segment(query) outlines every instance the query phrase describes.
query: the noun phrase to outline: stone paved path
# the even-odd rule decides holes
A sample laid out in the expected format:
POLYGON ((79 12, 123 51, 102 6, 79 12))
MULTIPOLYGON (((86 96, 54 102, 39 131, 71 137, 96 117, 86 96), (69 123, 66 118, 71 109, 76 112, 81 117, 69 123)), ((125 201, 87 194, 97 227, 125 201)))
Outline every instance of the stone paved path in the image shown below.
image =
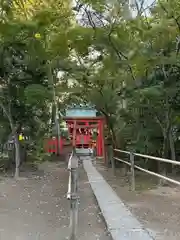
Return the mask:
POLYGON ((105 180, 102 175, 98 172, 91 162, 87 156, 83 161, 84 169, 86 170, 88 177, 90 183, 98 202, 101 209, 109 230, 114 240, 152 240, 154 239, 148 232, 144 227, 129 210, 115 192, 105 180))
MULTIPOLYGON (((26 177, 16 182, 12 179, 3 179, 0 183, 0 240, 50 240, 48 239, 57 240, 63 240, 68 239, 69 225, 69 203, 66 198, 68 175, 65 164, 50 163, 46 163, 40 166, 39 171, 26 177)), ((78 240, 111 240, 111 238, 108 234, 99 209, 83 169, 81 167, 80 172, 80 178, 81 180, 79 186, 80 199, 79 230, 78 240)))

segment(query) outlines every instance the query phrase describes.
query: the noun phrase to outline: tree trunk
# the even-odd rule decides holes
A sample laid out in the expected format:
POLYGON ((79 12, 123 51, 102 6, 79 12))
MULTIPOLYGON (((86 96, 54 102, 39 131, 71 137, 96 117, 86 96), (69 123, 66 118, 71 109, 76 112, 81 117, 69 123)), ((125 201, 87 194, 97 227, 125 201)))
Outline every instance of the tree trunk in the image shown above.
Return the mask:
POLYGON ((170 132, 169 137, 170 148, 171 154, 171 159, 175 161, 176 161, 176 154, 174 141, 172 136, 172 132, 170 132))
MULTIPOLYGON (((162 154, 162 158, 166 158, 164 159, 168 158, 169 146, 169 128, 168 130, 164 132, 163 137, 164 135, 163 145, 162 154)), ((168 175, 167 174, 167 164, 162 162, 163 163, 159 162, 160 173, 164 176, 168 175)), ((166 180, 162 179, 161 178, 159 184, 163 186, 164 185, 166 185, 166 180)))
POLYGON ((20 168, 19 170, 20 166, 20 146, 17 133, 14 133, 15 139, 15 143, 14 141, 15 147, 15 166, 16 164, 15 169, 15 173, 14 177, 17 178, 19 178, 20 168))
POLYGON ((116 135, 113 128, 110 129, 111 134, 112 144, 115 149, 117 147, 116 136, 116 135))
POLYGON ((13 119, 11 115, 11 111, 10 102, 8 105, 8 111, 2 102, 0 102, 0 106, 3 110, 6 116, 9 121, 10 126, 12 131, 12 133, 14 136, 15 153, 15 165, 16 165, 15 169, 15 173, 14 177, 17 178, 19 177, 19 173, 20 161, 20 147, 18 138, 17 129, 16 130, 15 126, 13 122, 13 119))
MULTIPOLYGON (((171 157, 172 160, 176 161, 176 153, 174 140, 172 134, 172 126, 169 133, 169 143, 170 147, 171 157)), ((175 173, 175 170, 177 166, 172 164, 172 167, 171 172, 174 173, 175 173)))
POLYGON ((11 127, 12 133, 14 137, 15 154, 15 172, 14 176, 16 179, 19 178, 20 173, 19 175, 20 169, 19 171, 20 165, 20 161, 21 163, 20 158, 21 160, 20 155, 20 144, 19 142, 17 130, 14 125, 11 116, 9 116, 10 125, 11 127))
POLYGON ((17 130, 14 125, 11 116, 9 116, 9 120, 13 136, 14 136, 14 140, 15 152, 15 172, 14 176, 16 179, 19 178, 19 177, 20 173, 19 175, 20 169, 19 171, 20 165, 20 145, 18 137, 17 130))
MULTIPOLYGON (((166 99, 166 106, 165 119, 162 120, 162 123, 156 115, 156 120, 160 127, 162 131, 163 139, 162 154, 162 158, 168 158, 169 148, 170 150, 169 134, 171 130, 171 109, 169 105, 168 104, 168 99, 166 99)), ((164 176, 168 175, 167 174, 167 163, 161 162, 158 161, 159 165, 159 172, 164 176)), ((162 179, 160 179, 159 183, 160 185, 164 185, 166 184, 166 180, 162 179)))

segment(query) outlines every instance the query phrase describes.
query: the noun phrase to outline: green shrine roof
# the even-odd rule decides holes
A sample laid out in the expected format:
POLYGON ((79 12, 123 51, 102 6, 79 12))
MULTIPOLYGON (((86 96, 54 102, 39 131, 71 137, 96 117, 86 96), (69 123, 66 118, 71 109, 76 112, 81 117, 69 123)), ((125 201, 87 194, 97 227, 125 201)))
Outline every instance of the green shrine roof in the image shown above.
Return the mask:
POLYGON ((80 105, 73 104, 75 105, 70 105, 66 110, 66 117, 96 117, 96 115, 97 111, 96 111, 95 107, 89 104, 78 104, 80 105))
POLYGON ((80 109, 84 110, 85 109, 90 110, 88 109, 92 110, 95 110, 95 107, 93 105, 87 104, 82 104, 76 105, 78 104, 73 104, 69 106, 68 105, 67 110, 72 109, 80 109))

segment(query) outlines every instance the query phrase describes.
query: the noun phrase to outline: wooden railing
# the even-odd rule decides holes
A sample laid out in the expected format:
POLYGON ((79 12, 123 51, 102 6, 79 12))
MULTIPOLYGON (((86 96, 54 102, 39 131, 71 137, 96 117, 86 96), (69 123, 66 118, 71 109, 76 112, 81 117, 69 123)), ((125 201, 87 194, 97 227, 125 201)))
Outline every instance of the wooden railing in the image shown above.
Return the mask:
POLYGON ((67 199, 70 200, 70 235, 69 240, 77 240, 77 236, 78 218, 78 205, 79 201, 78 190, 78 173, 79 159, 76 153, 75 148, 73 148, 73 150, 70 156, 68 164, 69 175, 68 190, 67 195, 67 199))
POLYGON ((114 156, 113 158, 112 165, 113 170, 115 173, 115 165, 114 160, 120 161, 121 162, 129 166, 130 166, 131 172, 131 190, 134 191, 135 189, 135 169, 139 170, 146 173, 159 178, 175 184, 180 185, 180 181, 178 181, 163 175, 158 173, 156 173, 141 167, 135 164, 135 158, 136 156, 157 161, 165 163, 170 163, 168 164, 176 165, 180 166, 180 162, 168 159, 161 158, 153 156, 141 154, 139 153, 130 152, 119 149, 114 149, 114 152, 118 152, 127 154, 129 157, 129 161, 126 161, 120 158, 114 156))

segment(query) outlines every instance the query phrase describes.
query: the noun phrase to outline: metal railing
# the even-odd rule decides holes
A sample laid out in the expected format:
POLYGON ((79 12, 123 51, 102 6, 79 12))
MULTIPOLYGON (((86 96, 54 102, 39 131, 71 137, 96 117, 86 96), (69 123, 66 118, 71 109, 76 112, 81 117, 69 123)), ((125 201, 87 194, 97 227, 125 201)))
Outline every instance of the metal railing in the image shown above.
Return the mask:
POLYGON ((175 184, 180 185, 180 181, 175 180, 173 179, 151 171, 143 168, 135 164, 135 156, 141 157, 143 158, 150 159, 161 162, 165 163, 169 163, 173 165, 177 165, 180 166, 180 162, 168 159, 161 158, 153 156, 130 152, 118 149, 114 149, 114 152, 118 152, 127 154, 130 156, 129 160, 130 160, 129 162, 124 160, 117 157, 113 157, 112 167, 114 172, 115 172, 115 165, 114 160, 120 161, 121 162, 131 167, 131 190, 134 191, 135 189, 135 169, 136 169, 151 175, 170 182, 175 184))
POLYGON ((77 240, 77 236, 78 220, 78 206, 79 202, 78 189, 78 170, 79 160, 75 150, 74 148, 70 156, 68 164, 69 175, 68 190, 67 194, 67 198, 70 202, 70 236, 69 240, 77 240))

